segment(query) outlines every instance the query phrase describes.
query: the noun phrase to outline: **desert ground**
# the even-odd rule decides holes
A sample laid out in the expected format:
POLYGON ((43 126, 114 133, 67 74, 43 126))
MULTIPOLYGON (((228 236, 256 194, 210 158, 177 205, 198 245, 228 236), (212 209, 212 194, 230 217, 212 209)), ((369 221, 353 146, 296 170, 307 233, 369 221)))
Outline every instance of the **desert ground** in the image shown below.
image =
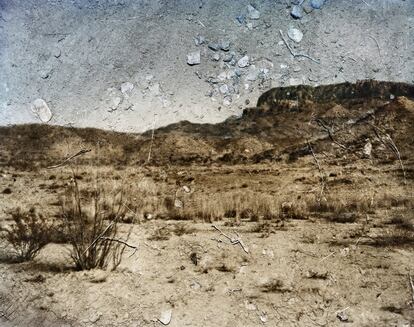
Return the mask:
POLYGON ((246 108, 240 118, 231 118, 220 124, 197 124, 183 122, 140 134, 133 134, 44 125, 19 125, 0 128, 1 144, 0 215, 2 230, 0 301, 0 321, 2 326, 371 326, 411 326, 414 322, 414 273, 413 158, 414 86, 401 83, 364 81, 316 88, 296 87, 273 89, 261 96, 256 107, 246 108), (101 233, 93 241, 82 245, 86 253, 99 246, 120 246, 122 250, 120 264, 109 261, 100 268, 78 266, 73 259, 73 234, 77 216, 72 204, 81 205, 85 224, 98 212, 102 220, 101 233), (16 223, 17 207, 28 217, 31 208, 44 217, 48 240, 32 260, 20 260, 7 237, 16 223), (117 228, 110 241, 105 240, 107 228, 116 222, 117 228))

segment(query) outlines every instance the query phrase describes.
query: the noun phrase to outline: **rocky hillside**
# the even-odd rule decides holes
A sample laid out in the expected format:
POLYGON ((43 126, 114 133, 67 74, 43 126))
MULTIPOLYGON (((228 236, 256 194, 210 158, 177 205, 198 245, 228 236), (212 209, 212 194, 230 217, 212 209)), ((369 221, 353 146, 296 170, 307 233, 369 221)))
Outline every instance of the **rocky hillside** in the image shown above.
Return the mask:
POLYGON ((180 165, 222 163, 230 164, 285 160, 296 160, 313 152, 324 153, 327 159, 348 159, 368 158, 381 160, 398 160, 397 149, 403 160, 413 160, 414 146, 414 86, 409 84, 371 81, 363 81, 353 84, 347 83, 316 87, 303 86, 272 89, 261 96, 256 107, 245 109, 241 117, 232 117, 219 124, 196 124, 185 121, 141 134, 116 133, 95 129, 69 128, 45 125, 20 125, 0 128, 2 153, 1 164, 25 168, 34 165, 46 166, 55 164, 82 149, 93 149, 92 153, 78 159, 84 162, 130 164, 149 164, 153 165, 176 164, 180 165))

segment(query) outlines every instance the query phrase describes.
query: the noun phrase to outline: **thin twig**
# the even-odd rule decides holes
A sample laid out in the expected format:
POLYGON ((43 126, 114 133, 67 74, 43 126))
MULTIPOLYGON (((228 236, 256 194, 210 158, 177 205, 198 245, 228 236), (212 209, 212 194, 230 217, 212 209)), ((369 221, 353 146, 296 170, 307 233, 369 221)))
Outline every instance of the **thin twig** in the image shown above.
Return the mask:
POLYGON ((381 58, 381 50, 378 42, 376 38, 372 36, 369 36, 370 38, 374 40, 376 44, 378 49, 379 55, 381 58))
POLYGON ((320 61, 313 58, 306 54, 298 53, 294 52, 293 50, 285 38, 282 31, 280 30, 279 30, 281 37, 286 46, 292 55, 292 56, 296 58, 297 57, 303 57, 307 58, 316 63, 320 64, 320 61))
POLYGON ((404 165, 401 158, 401 154, 395 143, 392 139, 391 136, 381 129, 373 124, 368 122, 369 125, 373 128, 374 132, 377 137, 383 144, 391 149, 391 150, 396 156, 399 162, 401 170, 402 170, 404 180, 404 184, 406 184, 406 173, 404 165), (380 136, 378 132, 381 132, 384 136, 385 134, 385 139, 389 142, 385 142, 383 137, 380 136))
POLYGON ((99 236, 87 247, 83 253, 83 255, 93 246, 94 246, 95 243, 109 230, 109 228, 113 226, 115 222, 113 222, 115 221, 111 222, 99 236))
POLYGON ((138 247, 136 246, 131 245, 124 241, 120 239, 105 237, 100 237, 99 239, 112 242, 116 242, 124 245, 130 248, 134 249, 134 251, 130 256, 130 257, 134 255, 138 249, 138 247))
POLYGON ((329 137, 333 143, 334 143, 343 149, 345 149, 346 151, 347 147, 346 146, 338 142, 333 138, 333 134, 331 128, 327 127, 325 122, 321 119, 315 119, 316 123, 321 127, 327 132, 329 137))
POLYGON ((307 142, 307 143, 312 155, 315 162, 318 168, 318 169, 320 176, 321 192, 320 190, 319 202, 322 200, 324 192, 326 187, 325 180, 325 175, 317 158, 309 141, 308 139, 307 142))
POLYGON ((74 159, 74 158, 89 152, 92 150, 90 149, 83 149, 81 150, 75 154, 69 157, 59 164, 52 166, 47 167, 47 169, 52 169, 57 168, 63 166, 69 162, 70 160, 74 159))
POLYGON ((217 226, 213 225, 211 226, 218 231, 222 235, 228 239, 232 245, 234 245, 239 244, 242 248, 245 251, 243 252, 249 253, 249 250, 242 240, 241 240, 239 235, 236 234, 238 238, 233 238, 229 236, 219 229, 217 226))
POLYGON ((412 295, 412 303, 414 306, 414 283, 410 272, 409 277, 409 281, 411 289, 412 295))
POLYGON ((149 163, 151 158, 151 154, 153 143, 154 138, 155 122, 155 114, 154 116, 153 125, 151 137, 151 141, 148 155, 147 163, 149 163))

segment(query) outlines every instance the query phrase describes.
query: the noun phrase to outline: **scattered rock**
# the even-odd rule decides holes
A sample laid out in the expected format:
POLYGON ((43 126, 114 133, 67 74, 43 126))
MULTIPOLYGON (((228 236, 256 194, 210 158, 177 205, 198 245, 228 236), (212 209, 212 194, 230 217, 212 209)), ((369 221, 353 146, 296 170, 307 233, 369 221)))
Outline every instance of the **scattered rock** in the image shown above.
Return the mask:
POLYGON ((220 44, 216 43, 209 43, 208 48, 214 51, 218 51, 220 48, 221 47, 220 44))
POLYGON ((189 187, 185 185, 183 187, 184 192, 188 193, 192 192, 191 191, 190 187, 189 187))
POLYGON ((42 99, 38 99, 34 100, 31 106, 32 112, 34 112, 38 117, 41 121, 45 123, 50 121, 52 117, 52 113, 49 107, 46 102, 42 99))
POLYGON ((342 311, 337 313, 337 318, 342 322, 346 322, 350 319, 349 318, 345 311, 342 311))
POLYGON ((311 0, 310 5, 311 3, 312 8, 317 9, 322 9, 320 8, 324 5, 324 1, 326 0, 311 0))
POLYGON ((126 82, 121 84, 121 92, 124 94, 129 92, 133 90, 134 86, 133 84, 129 82, 126 82))
POLYGON ((196 52, 192 52, 187 55, 187 64, 191 66, 200 64, 201 60, 201 56, 200 51, 194 51, 196 52))
POLYGON ((2 192, 2 194, 7 194, 7 195, 12 193, 12 192, 11 188, 5 188, 2 192))
POLYGON ((228 95, 229 96, 225 96, 223 100, 223 105, 228 106, 230 106, 232 102, 232 97, 228 95))
POLYGON ((230 49, 230 41, 226 40, 224 41, 222 41, 220 45, 220 49, 224 51, 229 51, 230 49))
POLYGON ((183 203, 180 199, 175 199, 174 204, 175 207, 178 208, 183 208, 184 204, 183 203))
POLYGON ((219 61, 220 59, 220 54, 218 53, 214 53, 212 57, 213 60, 215 61, 219 61))
POLYGON ((201 288, 201 284, 196 281, 195 281, 191 283, 190 286, 192 289, 197 290, 201 288))
POLYGON ((240 15, 236 17, 236 19, 240 25, 244 25, 246 21, 246 17, 244 15, 240 15))
POLYGON ((248 14, 248 18, 253 19, 251 20, 256 20, 260 18, 260 13, 256 8, 251 5, 249 5, 247 6, 248 14))
POLYGON ((91 323, 95 323, 101 318, 102 314, 101 312, 95 312, 97 313, 93 313, 89 319, 89 320, 91 323))
POLYGON ((363 150, 363 154, 367 157, 371 157, 372 149, 372 145, 370 141, 368 141, 364 146, 363 150))
POLYGON ((249 300, 245 300, 244 305, 245 303, 245 308, 250 311, 255 311, 257 310, 257 306, 253 303, 248 301, 249 300))
POLYGON ((296 19, 301 19, 303 15, 302 10, 302 8, 300 6, 296 5, 295 4, 292 8, 291 12, 291 16, 296 19))
POLYGON ((152 220, 154 218, 153 214, 149 213, 144 213, 144 218, 148 220, 152 220))
POLYGON ((198 256, 196 252, 192 252, 190 255, 190 260, 191 260, 193 264, 197 266, 198 264, 198 256))
POLYGON ((259 73, 259 70, 253 65, 252 67, 251 65, 248 74, 246 76, 246 80, 249 81, 256 81, 258 77, 259 73))
POLYGON ((110 108, 112 111, 117 109, 120 104, 122 100, 120 97, 113 97, 111 102, 112 102, 110 106, 110 108))
POLYGON ((301 42, 301 41, 303 37, 303 33, 298 29, 294 28, 290 28, 287 33, 290 39, 297 43, 301 42))
POLYGON ((311 5, 310 1, 308 0, 306 0, 302 5, 302 7, 304 11, 306 14, 310 14, 314 9, 311 5))
POLYGON ((240 68, 244 68, 249 66, 249 58, 247 55, 238 60, 237 64, 240 68))
POLYGON ((173 310, 169 309, 162 312, 160 317, 157 319, 164 325, 168 325, 171 321, 172 315, 172 311, 173 310))
POLYGON ((197 35, 194 39, 196 47, 197 46, 199 46, 205 43, 205 37, 200 35, 197 35))
POLYGON ((229 52, 231 53, 226 54, 223 59, 224 62, 231 62, 235 55, 235 53, 233 52, 229 52))
POLYGON ((267 314, 264 312, 262 312, 261 316, 260 314, 260 319, 262 323, 266 323, 268 320, 267 314))
POLYGON ((221 94, 227 94, 229 91, 228 85, 226 84, 224 84, 220 86, 219 90, 221 94))
POLYGON ((43 70, 43 71, 40 72, 40 77, 43 79, 47 79, 50 75, 48 71, 43 70))

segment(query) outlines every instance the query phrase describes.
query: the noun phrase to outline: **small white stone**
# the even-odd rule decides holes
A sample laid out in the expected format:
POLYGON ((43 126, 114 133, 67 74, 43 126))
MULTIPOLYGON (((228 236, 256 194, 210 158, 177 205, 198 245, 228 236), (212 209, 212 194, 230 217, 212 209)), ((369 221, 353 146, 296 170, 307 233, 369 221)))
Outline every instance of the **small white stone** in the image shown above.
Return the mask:
POLYGON ((49 107, 46 102, 42 99, 38 99, 34 100, 31 106, 32 112, 34 112, 42 122, 46 123, 50 121, 53 115, 49 107))
POLYGON ((249 66, 249 58, 247 55, 245 56, 240 59, 239 58, 238 65, 240 68, 244 68, 249 66))
POLYGON ((248 14, 248 18, 253 19, 251 20, 256 20, 260 18, 260 12, 255 8, 251 5, 249 5, 247 6, 248 14))
POLYGON ((201 63, 201 56, 200 51, 194 51, 196 52, 192 52, 187 55, 187 64, 192 66, 193 65, 197 65, 201 63))
POLYGON ((160 318, 158 320, 164 325, 168 325, 171 321, 172 315, 172 311, 173 310, 169 309, 162 312, 160 318))
POLYGON ((124 94, 129 92, 133 90, 134 86, 133 84, 129 82, 126 82, 121 84, 121 92, 124 94))
POLYGON ((229 91, 228 85, 226 84, 224 84, 220 86, 219 90, 221 94, 227 94, 229 91))
POLYGON ((303 33, 298 29, 294 28, 290 28, 288 31, 288 35, 290 39, 297 43, 301 42, 301 41, 303 37, 303 33))

